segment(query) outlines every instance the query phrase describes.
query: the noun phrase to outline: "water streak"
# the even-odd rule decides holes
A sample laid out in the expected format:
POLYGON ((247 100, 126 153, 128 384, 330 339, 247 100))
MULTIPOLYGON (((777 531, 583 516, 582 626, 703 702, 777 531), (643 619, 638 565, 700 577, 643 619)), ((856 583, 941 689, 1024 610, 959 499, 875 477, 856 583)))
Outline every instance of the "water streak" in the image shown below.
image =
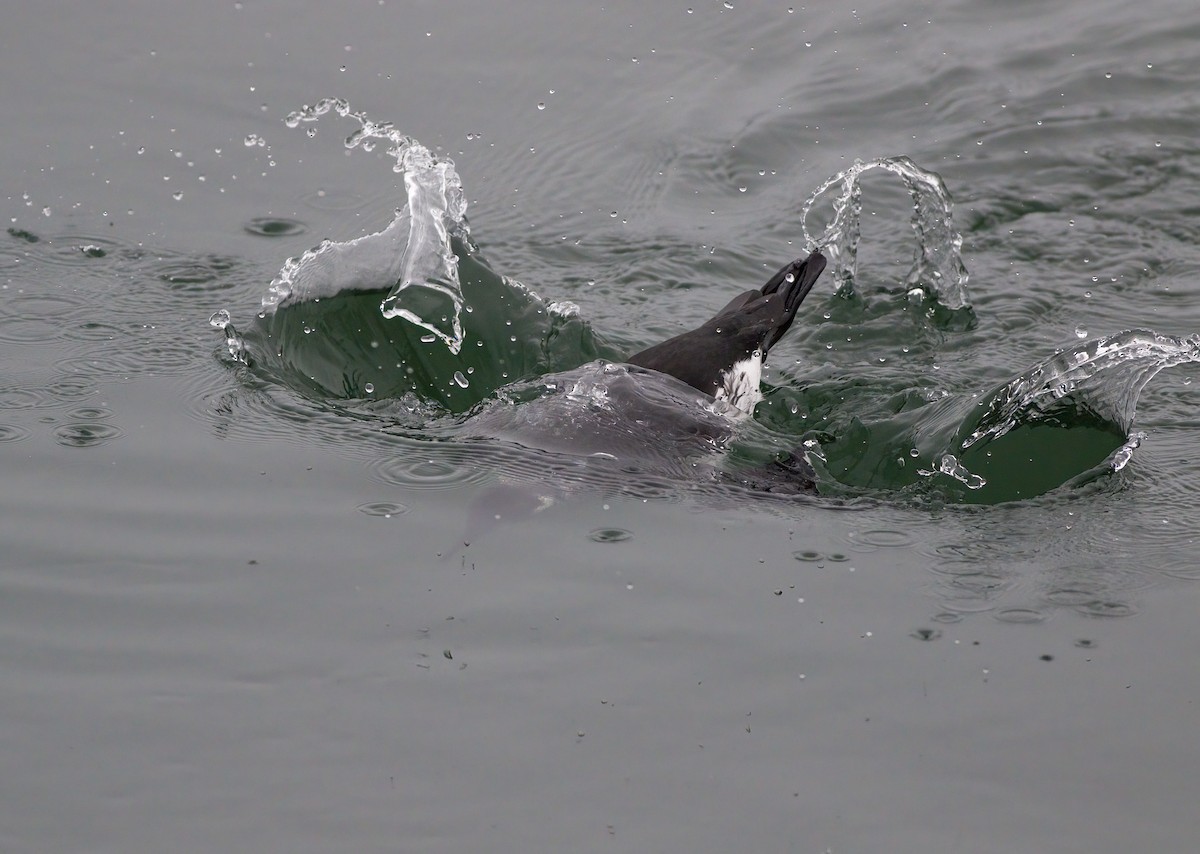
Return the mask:
POLYGON ((969 275, 961 259, 962 236, 953 223, 952 200, 940 174, 920 168, 907 156, 894 156, 868 161, 856 160, 852 166, 830 177, 809 195, 802 208, 801 225, 808 247, 828 249, 834 279, 839 287, 852 285, 855 278, 858 246, 861 235, 861 174, 873 169, 883 169, 898 175, 912 196, 913 204, 910 223, 917 237, 918 244, 913 263, 905 281, 907 288, 933 292, 941 304, 954 311, 969 306, 966 288, 969 275), (814 238, 808 229, 807 220, 814 204, 831 188, 839 184, 842 189, 833 200, 834 216, 820 235, 814 238))

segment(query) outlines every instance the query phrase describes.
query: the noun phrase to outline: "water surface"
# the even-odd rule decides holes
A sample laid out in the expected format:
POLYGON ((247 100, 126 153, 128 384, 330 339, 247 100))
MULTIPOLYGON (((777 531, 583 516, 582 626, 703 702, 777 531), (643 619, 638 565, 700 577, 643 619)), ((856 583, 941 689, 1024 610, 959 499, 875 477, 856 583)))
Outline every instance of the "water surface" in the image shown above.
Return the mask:
MULTIPOLYGON (((6 18, 0 94, 7 111, 0 265, 0 614, 6 687, 0 709, 0 847, 7 851, 646 850, 1193 850, 1196 566, 1195 368, 1180 363, 1151 377, 1136 397, 1064 394, 970 459, 971 431, 1004 422, 1003 390, 1032 371, 1131 329, 1180 341, 1200 330, 1196 14, 1187 3, 922 6, 906 2, 811 8, 766 4, 440 6, 383 1, 299 14, 282 3, 19 9, 6 18), (345 149, 353 123, 285 124, 289 112, 334 94, 455 161, 478 254, 459 273, 515 279, 544 303, 574 303, 559 319, 559 349, 522 351, 524 381, 629 353, 697 323, 806 249, 800 209, 814 189, 856 161, 904 155, 945 182, 961 238, 970 316, 913 291, 912 198, 892 174, 863 174, 857 254, 849 289, 827 274, 776 351, 751 436, 716 457, 663 454, 577 465, 572 444, 521 444, 525 425, 471 420, 473 400, 432 412, 379 371, 370 396, 329 376, 236 363, 209 317, 222 308, 245 335, 282 265, 324 239, 344 242, 386 229, 407 196, 385 147, 345 149), (815 437, 825 458, 819 494, 785 495, 727 479, 815 437), (1035 459, 1023 476, 991 463, 1003 442, 1035 459), (976 504, 956 465, 1008 489, 976 504)), ((319 321, 368 354, 383 292, 320 303, 319 321)), ((491 359, 477 363, 466 388, 508 379, 491 359)))

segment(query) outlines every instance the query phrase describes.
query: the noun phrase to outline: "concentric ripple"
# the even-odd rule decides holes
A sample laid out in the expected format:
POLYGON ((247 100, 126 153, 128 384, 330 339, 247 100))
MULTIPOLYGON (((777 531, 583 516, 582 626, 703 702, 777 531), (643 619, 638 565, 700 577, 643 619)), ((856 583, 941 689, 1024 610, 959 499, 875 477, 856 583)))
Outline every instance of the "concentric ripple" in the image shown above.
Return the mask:
POLYGON ((465 485, 485 482, 488 478, 486 470, 466 459, 460 459, 452 454, 422 455, 418 452, 401 457, 390 457, 380 461, 372 467, 372 474, 378 480, 386 484, 413 489, 426 489, 435 490, 457 488, 465 485))
POLYGON ((92 447, 104 444, 123 435, 123 430, 113 425, 100 421, 99 422, 71 423, 61 425, 54 430, 55 441, 59 444, 67 447, 80 448, 92 447))
POLYGON ((0 443, 9 443, 21 441, 30 435, 30 431, 23 427, 10 424, 0 424, 0 443))
POLYGON ((382 502, 371 502, 358 505, 356 509, 365 515, 384 518, 392 518, 407 513, 410 508, 403 504, 392 502, 380 501, 382 502))

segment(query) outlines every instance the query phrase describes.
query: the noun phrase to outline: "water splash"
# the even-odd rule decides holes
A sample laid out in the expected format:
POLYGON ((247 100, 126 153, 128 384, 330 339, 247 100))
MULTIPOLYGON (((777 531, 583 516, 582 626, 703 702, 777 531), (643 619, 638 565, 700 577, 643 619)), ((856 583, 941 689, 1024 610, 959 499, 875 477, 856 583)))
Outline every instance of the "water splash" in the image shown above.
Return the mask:
POLYGON ((456 355, 464 343, 461 319, 464 303, 458 272, 458 260, 450 244, 453 236, 470 245, 465 213, 468 204, 452 160, 435 156, 415 139, 400 132, 389 122, 377 123, 360 111, 353 111, 344 99, 326 98, 289 114, 284 122, 291 128, 314 122, 331 111, 361 124, 345 141, 347 149, 373 150, 377 141, 384 141, 395 161, 393 171, 403 174, 408 201, 385 230, 346 242, 325 241, 295 258, 289 258, 261 301, 264 315, 291 304, 347 291, 392 288, 379 306, 384 318, 401 317, 439 338, 456 355))
POLYGON ((1149 330, 1134 329, 1084 342, 1068 349, 1059 350, 1050 358, 1036 365, 998 390, 983 404, 984 414, 974 422, 974 427, 959 443, 966 450, 979 443, 1000 437, 1022 422, 1045 420, 1058 411, 1075 407, 1083 407, 1127 433, 1132 425, 1138 399, 1144 386, 1164 368, 1200 360, 1200 334, 1184 338, 1162 335, 1149 330))
POLYGON ((961 259, 962 235, 953 225, 951 196, 939 174, 920 168, 907 156, 894 156, 868 161, 856 160, 852 166, 832 176, 811 193, 801 209, 801 225, 808 247, 828 250, 835 282, 839 287, 852 285, 856 272, 857 254, 861 231, 862 190, 859 176, 872 169, 883 169, 899 176, 913 198, 912 227, 919 243, 905 283, 909 290, 932 291, 942 305, 951 310, 964 309, 969 303, 965 288, 969 275, 961 259), (838 184, 842 187, 833 201, 834 217, 815 239, 808 229, 807 220, 812 208, 828 190, 838 184))
MULTIPOLYGON (((1200 334, 1180 339, 1144 330, 1130 330, 1065 348, 990 394, 964 418, 951 446, 958 454, 947 453, 937 473, 948 475, 977 494, 963 499, 988 503, 1033 497, 1066 485, 1081 485, 1101 474, 1124 470, 1147 434, 1131 430, 1139 396, 1146 384, 1164 368, 1200 360, 1200 334)), ((921 475, 932 477, 936 472, 922 471, 921 475)))

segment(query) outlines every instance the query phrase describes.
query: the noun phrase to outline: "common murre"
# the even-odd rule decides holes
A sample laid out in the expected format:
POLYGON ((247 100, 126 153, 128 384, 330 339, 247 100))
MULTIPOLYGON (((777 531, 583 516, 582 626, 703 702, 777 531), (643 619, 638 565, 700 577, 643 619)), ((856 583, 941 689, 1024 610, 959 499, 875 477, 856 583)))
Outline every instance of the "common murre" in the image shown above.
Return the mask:
POLYGON ((761 398, 760 383, 763 363, 770 349, 787 331, 794 319, 799 306, 826 267, 826 258, 815 249, 810 255, 787 264, 759 289, 747 291, 734 298, 711 319, 696 329, 683 333, 635 354, 626 360, 630 364, 668 374, 717 399, 724 401, 749 415, 761 398))

